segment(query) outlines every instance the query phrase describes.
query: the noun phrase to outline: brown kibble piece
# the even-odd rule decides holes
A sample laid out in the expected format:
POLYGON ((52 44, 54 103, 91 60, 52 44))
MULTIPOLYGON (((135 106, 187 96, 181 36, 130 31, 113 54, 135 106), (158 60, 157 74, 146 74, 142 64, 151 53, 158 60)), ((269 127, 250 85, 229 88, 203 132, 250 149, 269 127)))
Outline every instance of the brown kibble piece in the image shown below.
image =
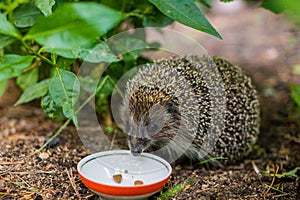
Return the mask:
POLYGON ((112 176, 114 177, 113 178, 116 183, 121 183, 122 179, 122 174, 116 174, 112 176))
POLYGON ((135 180, 134 183, 134 185, 143 185, 143 181, 139 180, 135 180))

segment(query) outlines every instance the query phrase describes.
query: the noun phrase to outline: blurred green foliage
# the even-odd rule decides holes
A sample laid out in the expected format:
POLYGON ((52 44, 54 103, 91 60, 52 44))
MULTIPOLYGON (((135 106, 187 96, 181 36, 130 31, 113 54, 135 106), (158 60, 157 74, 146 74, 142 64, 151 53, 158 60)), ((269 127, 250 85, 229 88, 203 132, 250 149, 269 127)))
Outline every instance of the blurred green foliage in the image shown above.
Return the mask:
MULTIPOLYGON (((109 105, 109 99, 116 81, 127 71, 136 64, 147 61, 140 56, 146 46, 142 41, 129 39, 122 40, 122 45, 107 45, 106 40, 112 36, 131 28, 146 27, 163 27, 177 21, 191 27, 220 38, 219 34, 208 21, 193 0, 99 0, 95 1, 65 0, 0 0, 0 97, 4 94, 9 79, 14 79, 23 92, 16 105, 22 104, 41 97, 41 106, 49 118, 59 121, 66 117, 78 125, 75 107, 82 89, 89 91, 96 97, 96 108, 100 115, 106 112, 109 105), (82 62, 99 63, 110 63, 110 67, 105 71, 104 76, 109 78, 99 78, 103 72, 105 64, 100 64, 94 69, 93 74, 99 83, 104 86, 97 92, 93 81, 76 76, 82 62), (123 52, 128 47, 136 46, 142 49, 120 55, 117 52, 123 52)), ((208 6, 211 0, 200 0, 202 4, 208 6)))
MULTIPOLYGON (((300 26, 300 2, 296 0, 264 0, 261 6, 273 12, 278 14, 283 13, 297 25, 300 26)), ((300 85, 298 84, 294 84, 290 86, 291 96, 294 101, 296 105, 297 112, 300 113, 300 85)), ((299 76, 300 74, 299 65, 295 65, 293 71, 294 74, 299 76)))
POLYGON ((261 6, 266 9, 278 14, 280 13, 284 13, 298 24, 300 25, 300 2, 296 0, 264 0, 261 6))
MULTIPOLYGON (((118 79, 135 65, 148 61, 140 56, 147 45, 141 40, 128 38, 122 42, 122 46, 118 45, 107 45, 106 40, 112 36, 131 28, 146 27, 163 27, 175 21, 220 38, 219 34, 206 18, 198 7, 199 3, 207 8, 211 7, 211 0, 166 0, 100 0, 96 1, 42 0, 0 0, 0 97, 4 94, 9 79, 14 79, 23 92, 15 106, 41 97, 41 106, 50 118, 58 120, 65 118, 71 119, 77 126, 77 118, 75 109, 81 89, 88 90, 96 95, 96 109, 101 114, 105 114, 109 105, 109 98, 118 79), (93 63, 110 63, 109 68, 105 71, 104 75, 109 77, 100 91, 93 87, 93 80, 82 80, 76 74, 82 61, 93 63), (117 52, 122 52, 132 45, 142 49, 120 55, 117 52)), ((298 24, 300 23, 300 7, 298 2, 294 0, 264 0, 261 6, 276 13, 285 13, 298 24)), ((293 100, 300 105, 300 97, 299 86, 291 86, 293 100)), ((103 71, 103 65, 99 65, 92 74, 99 77, 103 71)), ((98 86, 104 79, 98 77, 98 86)), ((232 0, 220 0, 227 3, 232 0)))

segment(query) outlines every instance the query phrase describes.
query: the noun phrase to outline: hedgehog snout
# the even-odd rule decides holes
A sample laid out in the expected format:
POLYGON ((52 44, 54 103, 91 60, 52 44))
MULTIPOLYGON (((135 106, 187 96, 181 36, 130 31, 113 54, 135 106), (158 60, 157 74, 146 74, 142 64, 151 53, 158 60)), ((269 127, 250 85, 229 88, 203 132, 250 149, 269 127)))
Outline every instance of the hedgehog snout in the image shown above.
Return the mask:
POLYGON ((142 137, 140 137, 129 135, 128 140, 129 150, 130 148, 131 153, 133 156, 137 156, 142 155, 140 154, 150 146, 151 140, 150 138, 142 137))

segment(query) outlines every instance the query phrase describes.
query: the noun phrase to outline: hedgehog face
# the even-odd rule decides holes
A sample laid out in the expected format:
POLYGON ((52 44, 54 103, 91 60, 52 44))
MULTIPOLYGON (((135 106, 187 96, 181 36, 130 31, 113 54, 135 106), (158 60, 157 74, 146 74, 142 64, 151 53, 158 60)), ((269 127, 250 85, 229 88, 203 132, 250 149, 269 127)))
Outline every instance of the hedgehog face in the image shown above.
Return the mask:
POLYGON ((162 146, 170 141, 170 137, 174 136, 170 135, 171 131, 170 130, 174 120, 174 115, 173 117, 174 109, 174 104, 170 102, 160 104, 156 103, 153 105, 147 104, 149 105, 135 103, 135 107, 137 112, 129 112, 130 116, 126 122, 126 131, 129 135, 128 140, 128 144, 131 151, 134 156, 139 155, 144 151, 148 149, 151 150, 157 150, 162 146))

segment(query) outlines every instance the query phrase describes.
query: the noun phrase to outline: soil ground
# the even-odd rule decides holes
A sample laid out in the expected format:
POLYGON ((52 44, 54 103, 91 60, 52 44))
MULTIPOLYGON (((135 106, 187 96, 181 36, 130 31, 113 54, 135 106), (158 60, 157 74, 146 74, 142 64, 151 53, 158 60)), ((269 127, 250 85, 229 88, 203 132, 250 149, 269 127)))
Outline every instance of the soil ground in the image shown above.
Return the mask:
MULTIPOLYGON (((183 164, 174 167, 171 179, 164 190, 179 183, 185 183, 184 190, 171 199, 300 199, 300 150, 299 115, 295 112, 294 105, 290 97, 289 85, 298 82, 299 77, 292 74, 292 67, 300 63, 300 34, 287 20, 262 9, 255 8, 243 8, 231 14, 221 13, 217 11, 209 15, 209 19, 223 36, 222 41, 192 30, 177 24, 170 27, 186 33, 200 42, 210 54, 219 55, 242 67, 253 80, 259 92, 262 119, 260 135, 254 150, 243 162, 221 169, 208 169, 200 165, 193 167, 183 164), (257 169, 269 171, 269 174, 259 173, 257 169), (298 171, 292 175, 291 171, 298 167, 298 171)), ((99 199, 101 198, 88 190, 81 182, 77 174, 76 167, 79 160, 88 154, 80 140, 73 126, 67 127, 53 143, 37 155, 30 157, 25 157, 43 145, 46 140, 61 126, 46 118, 42 110, 33 103, 16 107, 12 106, 20 94, 12 82, 7 92, 0 100, 0 199, 99 199), (9 173, 3 173, 9 169, 9 173)), ((157 199, 159 193, 150 198, 157 199)))

